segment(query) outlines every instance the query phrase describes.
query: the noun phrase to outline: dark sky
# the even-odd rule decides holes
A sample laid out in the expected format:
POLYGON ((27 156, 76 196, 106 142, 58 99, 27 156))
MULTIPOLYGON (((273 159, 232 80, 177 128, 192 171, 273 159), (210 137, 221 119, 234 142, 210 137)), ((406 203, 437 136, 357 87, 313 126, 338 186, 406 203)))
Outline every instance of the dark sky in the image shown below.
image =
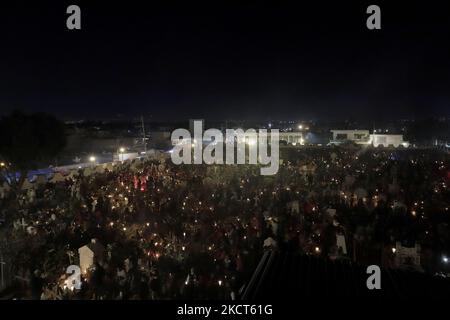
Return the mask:
POLYGON ((31 111, 47 111, 65 118, 110 118, 120 113, 130 117, 143 113, 157 119, 201 117, 215 119, 229 118, 284 119, 384 118, 450 116, 450 14, 441 1, 391 1, 387 2, 343 1, 313 1, 314 5, 304 4, 300 1, 210 1, 206 2, 190 1, 65 1, 2 1, 0 7, 0 113, 6 113, 15 108, 31 111), (82 9, 82 31, 66 30, 66 7, 77 3, 82 9), (382 30, 371 31, 366 28, 366 7, 377 3, 382 9, 382 30))

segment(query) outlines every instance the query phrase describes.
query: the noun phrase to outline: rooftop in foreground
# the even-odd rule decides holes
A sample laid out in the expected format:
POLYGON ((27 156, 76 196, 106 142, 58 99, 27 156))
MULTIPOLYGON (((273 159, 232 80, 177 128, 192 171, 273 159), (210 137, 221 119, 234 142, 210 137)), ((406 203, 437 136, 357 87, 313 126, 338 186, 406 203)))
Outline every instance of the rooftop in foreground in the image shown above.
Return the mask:
POLYGON ((410 299, 419 297, 424 298, 441 299, 450 296, 450 280, 417 272, 386 269, 381 269, 381 290, 369 290, 365 284, 370 274, 366 273, 366 266, 358 265, 346 260, 329 260, 310 255, 292 254, 284 252, 266 251, 242 295, 243 301, 248 299, 279 300, 291 300, 300 296, 313 298, 318 297, 339 299, 346 297, 393 298, 410 299))

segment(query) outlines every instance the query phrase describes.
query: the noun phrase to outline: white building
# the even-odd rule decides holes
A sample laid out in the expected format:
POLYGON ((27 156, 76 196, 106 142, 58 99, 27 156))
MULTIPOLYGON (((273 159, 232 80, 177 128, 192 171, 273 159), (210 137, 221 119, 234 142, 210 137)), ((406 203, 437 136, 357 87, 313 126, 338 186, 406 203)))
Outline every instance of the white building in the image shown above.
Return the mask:
POLYGON ((339 145, 346 142, 352 142, 356 144, 363 145, 371 145, 375 147, 388 147, 392 146, 396 148, 401 146, 404 147, 409 147, 409 143, 403 140, 403 135, 399 134, 370 134, 369 130, 331 130, 333 136, 330 141, 330 145, 339 145))
POLYGON ((139 153, 135 152, 123 152, 125 153, 121 153, 115 154, 113 156, 113 160, 114 162, 119 161, 124 161, 131 160, 135 159, 139 157, 139 153))
POLYGON ((392 146, 396 148, 400 146, 402 146, 406 148, 409 147, 409 143, 403 140, 403 135, 389 134, 372 134, 371 137, 371 144, 376 147, 380 146, 385 147, 387 147, 392 146))
POLYGON ((303 145, 304 143, 303 135, 302 132, 279 132, 279 141, 282 142, 282 141, 288 144, 293 145, 303 145))
POLYGON ((358 144, 369 144, 370 138, 370 134, 369 130, 331 130, 333 136, 331 142, 330 140, 330 144, 338 145, 339 144, 349 141, 351 141, 358 144))
POLYGON ((78 249, 79 254, 80 268, 82 273, 86 273, 94 264, 95 262, 99 262, 103 260, 105 251, 103 245, 99 243, 96 239, 92 239, 90 243, 78 249))
MULTIPOLYGON (((212 142, 212 141, 230 143, 243 143, 243 142, 251 144, 257 143, 259 135, 258 131, 254 130, 250 133, 243 129, 236 129, 236 133, 242 130, 243 134, 242 136, 235 136, 231 134, 229 135, 223 131, 223 137, 219 137, 215 140, 209 140, 203 139, 202 144, 208 144, 212 142)), ((303 132, 279 132, 279 142, 284 142, 289 145, 304 145, 303 132)), ((191 134, 191 138, 187 138, 183 139, 175 138, 171 140, 172 145, 183 144, 194 144, 199 142, 191 134)), ((267 134, 267 138, 270 142, 271 134, 270 130, 267 134)))

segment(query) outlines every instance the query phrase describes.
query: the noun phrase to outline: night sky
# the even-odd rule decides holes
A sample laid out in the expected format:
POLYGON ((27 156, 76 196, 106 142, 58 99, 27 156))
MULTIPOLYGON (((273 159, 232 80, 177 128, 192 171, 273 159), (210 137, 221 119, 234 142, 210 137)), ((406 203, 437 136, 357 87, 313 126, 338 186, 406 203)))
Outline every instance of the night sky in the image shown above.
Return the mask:
POLYGON ((253 1, 249 2, 217 1, 200 2, 195 1, 60 1, 13 1, 0 3, 0 114, 18 108, 28 111, 46 111, 63 118, 114 118, 118 113, 130 118, 144 113, 154 119, 183 119, 195 117, 214 119, 341 119, 352 117, 364 119, 419 118, 450 115, 450 13, 441 1, 392 1, 386 2, 344 1, 314 1, 315 5, 304 4, 300 1, 253 1), (366 28, 366 7, 371 4, 380 5, 382 12, 382 30, 371 31, 366 28), (82 12, 82 31, 66 29, 66 7, 71 4, 80 5, 82 12))

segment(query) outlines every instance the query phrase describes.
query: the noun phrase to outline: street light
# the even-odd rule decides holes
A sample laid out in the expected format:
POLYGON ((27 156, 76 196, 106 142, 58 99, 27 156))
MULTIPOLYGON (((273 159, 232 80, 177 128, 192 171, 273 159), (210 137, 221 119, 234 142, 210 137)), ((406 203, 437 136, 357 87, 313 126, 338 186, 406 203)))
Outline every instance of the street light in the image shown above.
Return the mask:
POLYGON ((90 156, 89 159, 89 160, 93 165, 96 161, 96 157, 94 156, 90 156))
POLYGON ((298 127, 299 130, 302 130, 303 128, 302 124, 301 126, 300 124, 298 127))
POLYGON ((125 152, 125 148, 124 147, 120 147, 119 151, 121 158, 122 163, 123 161, 123 153, 125 152))
POLYGON ((4 167, 7 165, 3 162, 1 162, 0 165, 0 167, 4 167))

